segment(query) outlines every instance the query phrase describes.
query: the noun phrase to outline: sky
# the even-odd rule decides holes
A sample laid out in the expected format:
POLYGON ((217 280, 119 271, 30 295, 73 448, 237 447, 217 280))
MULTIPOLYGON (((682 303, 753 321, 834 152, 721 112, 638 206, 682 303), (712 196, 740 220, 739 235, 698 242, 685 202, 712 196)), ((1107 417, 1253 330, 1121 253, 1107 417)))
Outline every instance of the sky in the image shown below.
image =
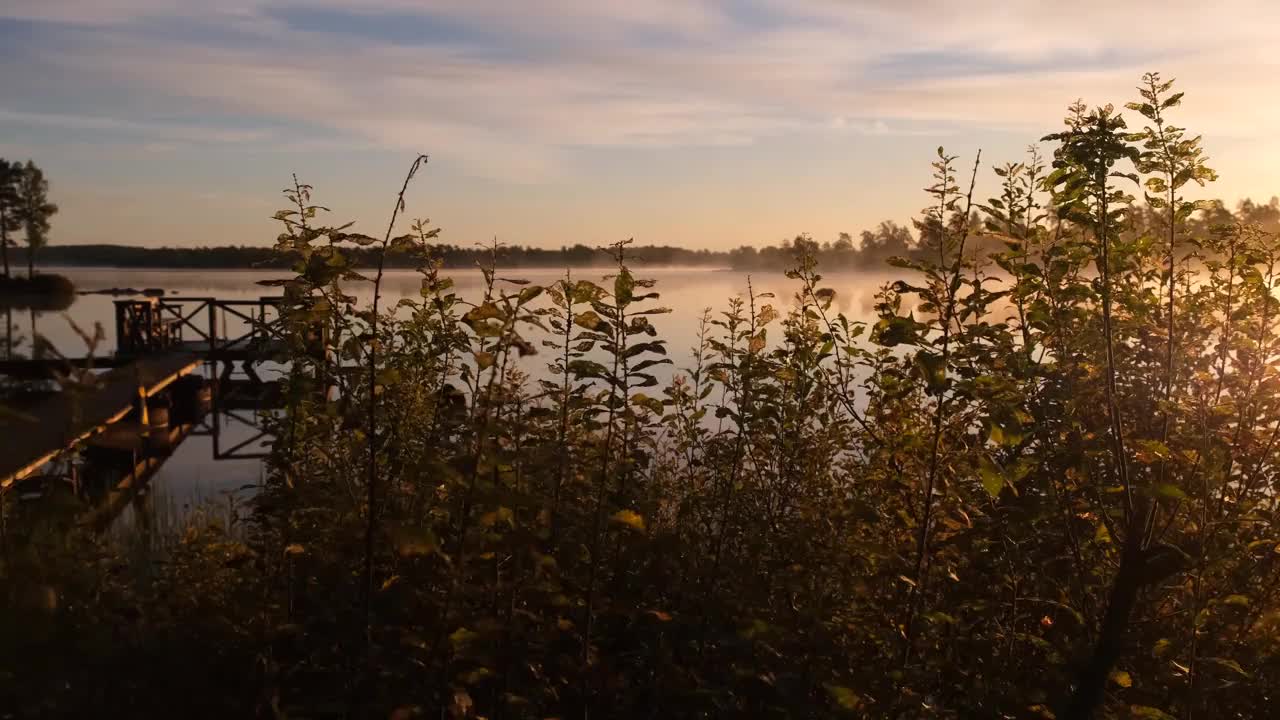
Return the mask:
POLYGON ((990 165, 1021 159, 1027 145, 1059 128, 1069 102, 1124 105, 1145 71, 1158 70, 1188 93, 1173 121, 1203 135, 1211 164, 1223 178, 1204 193, 1230 201, 1280 195, 1280 59, 1272 49, 1280 5, 1270 0, 1010 2, 1006 0, 352 0, 0 0, 0 158, 34 160, 45 169, 58 205, 50 242, 160 245, 271 244, 280 228, 271 220, 294 173, 311 185, 335 224, 351 221, 370 234, 383 230, 405 171, 418 152, 431 158, 407 195, 408 217, 429 219, 449 242, 465 245, 490 240, 543 247, 622 240, 718 249, 774 243, 804 232, 821 241, 889 219, 907 223, 927 201, 928 165, 940 144, 967 164, 982 149, 979 198, 996 193, 990 165))

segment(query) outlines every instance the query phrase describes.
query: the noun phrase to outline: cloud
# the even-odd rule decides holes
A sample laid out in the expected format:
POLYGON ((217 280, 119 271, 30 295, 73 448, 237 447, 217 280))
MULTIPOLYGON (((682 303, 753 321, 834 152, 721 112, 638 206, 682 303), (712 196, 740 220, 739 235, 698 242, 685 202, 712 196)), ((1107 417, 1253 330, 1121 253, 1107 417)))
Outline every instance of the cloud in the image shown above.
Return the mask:
MULTIPOLYGON (((98 116, 14 111, 0 108, 0 123, 7 123, 44 128, 56 128, 80 131, 100 131, 199 143, 239 143, 260 141, 271 137, 271 132, 259 129, 240 130, 207 126, 198 126, 126 120, 98 116)), ((173 143, 162 143, 172 148, 173 143)))
POLYGON ((533 0, 518 4, 477 0, 371 0, 354 8, 338 0, 227 0, 212 4, 183 0, 13 0, 0 15, 49 25, 53 44, 27 49, 22 61, 43 67, 74 98, 77 88, 113 88, 125 97, 145 97, 149 107, 196 106, 209 110, 210 126, 182 126, 120 115, 52 113, 38 107, 10 106, 0 122, 42 123, 66 129, 155 134, 160 141, 306 143, 320 135, 397 150, 427 150, 472 174, 531 183, 561 175, 573 149, 747 145, 782 135, 943 133, 965 128, 1035 133, 1051 129, 1067 103, 1079 96, 1098 102, 1126 100, 1142 71, 1165 64, 1192 92, 1187 118, 1209 133, 1249 134, 1280 119, 1274 100, 1258 97, 1256 83, 1276 69, 1264 51, 1280 11, 1269 2, 1227 1, 1208 14, 1189 0, 1118 5, 1108 0, 1078 0, 1072 3, 918 0, 739 0, 533 0), (375 23, 358 34, 347 30, 359 18, 380 18, 409 30, 378 38, 375 23), (217 127, 219 114, 256 119, 261 127, 217 127), (465 31, 412 34, 412 28, 442 26, 465 31))
POLYGON ((239 18, 251 19, 259 16, 265 4, 259 0, 220 0, 215 3, 195 3, 188 0, 9 0, 0 11, 0 16, 21 20, 28 20, 88 27, 118 27, 132 25, 146 19, 202 16, 224 20, 239 18))

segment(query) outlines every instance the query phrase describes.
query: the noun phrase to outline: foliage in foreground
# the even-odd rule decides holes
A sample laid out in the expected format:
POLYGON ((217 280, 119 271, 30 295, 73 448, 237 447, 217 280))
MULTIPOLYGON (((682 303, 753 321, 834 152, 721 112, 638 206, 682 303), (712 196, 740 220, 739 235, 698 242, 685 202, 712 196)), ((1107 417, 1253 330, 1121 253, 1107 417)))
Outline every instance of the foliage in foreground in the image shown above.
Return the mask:
POLYGON ((802 289, 789 301, 751 292, 706 315, 690 368, 668 368, 657 288, 627 268, 625 242, 613 247, 617 272, 603 285, 570 276, 545 288, 501 277, 485 264, 483 297, 459 298, 432 253, 436 232, 420 222, 411 234, 378 239, 319 224, 308 186, 292 187, 278 248, 295 259, 295 277, 281 280, 294 352, 271 470, 247 545, 191 540, 169 573, 189 573, 176 617, 200 617, 181 637, 218 646, 225 701, 267 716, 474 717, 1266 717, 1280 678, 1280 537, 1276 502, 1280 401, 1277 237, 1186 198, 1187 187, 1212 181, 1197 139, 1167 122, 1182 96, 1151 74, 1130 111, 1144 129, 1132 130, 1113 108, 1072 107, 1047 164, 1038 155, 996 168, 1001 191, 984 203, 941 150, 918 232, 931 253, 898 261, 903 278, 880 291, 877 322, 869 327, 837 314, 812 257, 802 253, 790 274, 802 289), (423 276, 421 299, 380 306, 381 269, 367 278, 349 267, 354 246, 415 258, 423 276), (373 307, 358 307, 343 288, 367 280, 376 287, 373 307), (1004 244, 995 254, 972 253, 977 236, 1004 244))

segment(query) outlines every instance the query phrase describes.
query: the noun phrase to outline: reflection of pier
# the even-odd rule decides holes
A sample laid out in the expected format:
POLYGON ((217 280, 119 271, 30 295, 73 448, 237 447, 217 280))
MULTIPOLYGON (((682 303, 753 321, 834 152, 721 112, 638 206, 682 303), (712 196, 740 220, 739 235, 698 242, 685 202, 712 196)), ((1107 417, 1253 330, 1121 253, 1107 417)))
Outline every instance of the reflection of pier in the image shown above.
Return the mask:
POLYGON ((95 377, 93 388, 68 388, 21 410, 21 416, 6 421, 2 428, 9 439, 8 448, 0 459, 0 488, 33 473, 68 449, 101 433, 132 415, 143 416, 148 405, 177 379, 192 372, 199 364, 199 357, 186 353, 164 353, 143 358, 95 377))
POLYGON ((169 408, 167 423, 157 422, 155 410, 151 412, 151 425, 124 423, 87 442, 82 454, 84 462, 76 481, 78 492, 93 503, 94 508, 83 521, 103 529, 123 510, 160 468, 176 447, 188 437, 210 437, 212 460, 257 460, 267 457, 266 444, 272 437, 259 423, 256 411, 279 407, 278 383, 235 380, 207 381, 197 374, 183 377, 173 388, 175 403, 169 408), (229 421, 250 428, 250 435, 227 447, 222 440, 223 427, 229 421), (191 398, 188 402, 178 401, 184 396, 191 398))
POLYGON ((257 419, 257 411, 282 408, 279 382, 248 381, 222 377, 218 382, 218 391, 213 396, 214 400, 211 413, 205 417, 205 422, 191 433, 197 436, 207 436, 211 438, 214 460, 263 459, 268 455, 260 446, 270 438, 269 432, 262 429, 257 419), (222 419, 232 420, 255 431, 253 435, 228 447, 223 445, 221 435, 222 419))
POLYGON ((279 384, 261 380, 256 367, 276 357, 284 348, 278 297, 253 300, 219 300, 211 298, 151 299, 117 301, 115 323, 117 352, 109 358, 37 358, 0 361, 0 373, 23 381, 65 377, 88 367, 109 369, 98 374, 80 373, 80 382, 60 381, 61 388, 0 417, 0 434, 7 436, 0 457, 0 492, 31 478, 52 462, 78 451, 84 463, 69 479, 90 495, 107 495, 93 516, 113 517, 117 500, 133 494, 161 465, 177 444, 190 435, 209 435, 216 459, 262 458, 266 433, 258 427, 257 411, 279 407, 279 384), (248 439, 225 447, 219 430, 227 418, 254 428, 258 432, 248 439))

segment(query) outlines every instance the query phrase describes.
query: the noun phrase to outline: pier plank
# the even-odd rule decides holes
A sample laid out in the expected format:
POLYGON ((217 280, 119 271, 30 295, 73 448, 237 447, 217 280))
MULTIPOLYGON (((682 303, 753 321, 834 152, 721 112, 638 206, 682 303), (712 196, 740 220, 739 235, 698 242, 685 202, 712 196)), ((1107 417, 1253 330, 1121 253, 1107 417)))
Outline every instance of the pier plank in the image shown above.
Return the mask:
POLYGON ((98 376, 96 386, 84 391, 63 391, 21 411, 26 417, 0 416, 0 490, 35 471, 61 453, 124 417, 135 407, 140 395, 149 396, 161 391, 176 379, 195 370, 202 361, 197 354, 186 352, 169 352, 145 356, 98 376))

